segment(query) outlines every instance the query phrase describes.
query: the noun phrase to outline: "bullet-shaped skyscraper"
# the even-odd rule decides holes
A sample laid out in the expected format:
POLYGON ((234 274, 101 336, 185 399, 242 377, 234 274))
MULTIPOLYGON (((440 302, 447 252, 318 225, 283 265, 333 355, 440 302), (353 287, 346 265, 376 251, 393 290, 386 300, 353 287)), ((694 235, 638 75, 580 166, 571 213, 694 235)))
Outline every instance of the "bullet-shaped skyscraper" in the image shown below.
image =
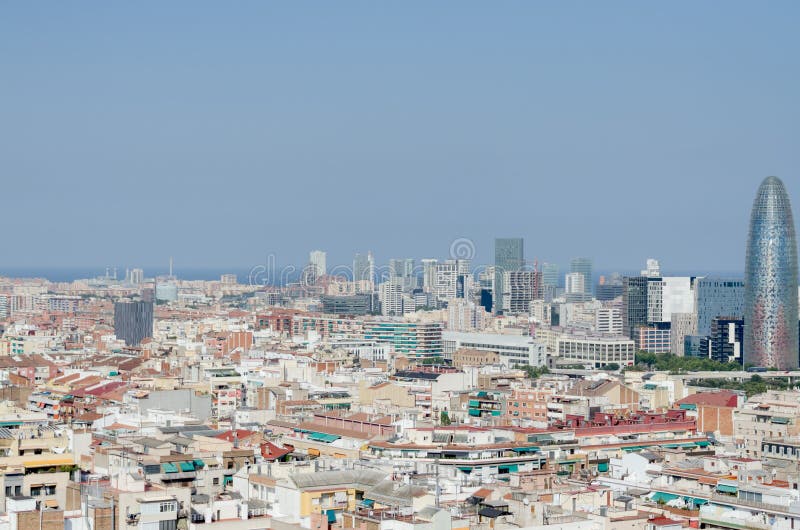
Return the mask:
POLYGON ((767 177, 759 187, 752 209, 747 244, 745 271, 745 305, 744 362, 755 366, 776 368, 780 370, 796 369, 800 360, 798 354, 798 268, 796 235, 789 197, 781 180, 776 177, 767 177))

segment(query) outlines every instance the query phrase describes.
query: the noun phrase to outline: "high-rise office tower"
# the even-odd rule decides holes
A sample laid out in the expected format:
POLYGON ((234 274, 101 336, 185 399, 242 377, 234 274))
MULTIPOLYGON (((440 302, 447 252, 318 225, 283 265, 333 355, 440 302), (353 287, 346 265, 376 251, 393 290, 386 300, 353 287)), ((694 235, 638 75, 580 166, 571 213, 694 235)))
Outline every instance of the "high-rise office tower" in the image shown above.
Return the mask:
POLYGON ((577 272, 565 274, 565 294, 569 295, 576 294, 584 294, 586 290, 585 283, 585 279, 584 274, 577 272))
POLYGON ((309 263, 316 278, 319 278, 323 276, 327 273, 326 252, 319 250, 315 250, 310 252, 309 257, 309 263))
POLYGON ((623 334, 634 340, 638 340, 638 330, 640 327, 647 326, 648 305, 647 301, 648 289, 648 278, 643 276, 623 277, 623 334))
POLYGON ((694 293, 692 289, 694 281, 694 277, 648 277, 648 324, 670 322, 672 313, 692 313, 694 309, 694 293))
POLYGON ((114 326, 115 334, 117 338, 125 341, 126 345, 131 346, 138 346, 144 338, 153 337, 153 303, 144 301, 117 301, 114 306, 114 326))
POLYGON ((358 253, 354 255, 353 266, 353 281, 357 283, 361 282, 374 283, 374 259, 371 251, 366 254, 366 255, 358 253))
POLYGON ((602 276, 596 287, 595 297, 599 301, 610 301, 622 296, 622 278, 616 273, 608 278, 602 276))
POLYGON ((767 177, 760 185, 752 207, 746 253, 745 278, 744 363, 764 367, 773 367, 780 370, 797 369, 799 360, 798 355, 798 268, 796 235, 789 197, 781 180, 776 177, 767 177))
POLYGON ((711 323, 714 318, 722 316, 742 318, 744 314, 744 280, 738 279, 705 277, 696 280, 694 289, 696 324, 695 335, 709 336, 711 332, 711 323))
POLYGON ((437 263, 435 268, 436 273, 434 293, 438 300, 446 300, 456 298, 457 291, 458 265, 456 260, 445 260, 447 261, 437 263))
POLYGON ((421 263, 423 271, 423 293, 434 293, 436 289, 437 264, 438 260, 429 258, 421 259, 421 263))
POLYGON ((592 264, 592 260, 590 258, 582 257, 573 258, 570 263, 570 273, 581 273, 584 277, 584 293, 589 294, 593 294, 592 264))
POLYGON ((493 307, 494 312, 499 314, 503 312, 505 308, 503 296, 505 290, 504 281, 504 273, 521 270, 524 264, 524 251, 522 238, 497 238, 495 241, 495 282, 493 296, 494 296, 493 307))
POLYGON ((512 271, 504 273, 504 284, 506 288, 506 292, 504 296, 508 312, 513 314, 530 313, 531 303, 534 300, 541 299, 540 272, 529 270, 521 270, 519 271, 512 271))
POLYGON ((741 319, 729 317, 715 317, 712 321, 709 349, 711 358, 720 362, 742 362, 743 321, 741 319))
POLYGON ((549 263, 543 263, 541 273, 542 271, 542 283, 544 287, 551 287, 555 288, 558 287, 559 281, 559 267, 557 264, 549 263))
POLYGON ((404 290, 409 291, 417 287, 418 282, 415 267, 415 260, 412 258, 404 258, 402 259, 390 259, 389 264, 389 278, 397 280, 403 285, 404 290))

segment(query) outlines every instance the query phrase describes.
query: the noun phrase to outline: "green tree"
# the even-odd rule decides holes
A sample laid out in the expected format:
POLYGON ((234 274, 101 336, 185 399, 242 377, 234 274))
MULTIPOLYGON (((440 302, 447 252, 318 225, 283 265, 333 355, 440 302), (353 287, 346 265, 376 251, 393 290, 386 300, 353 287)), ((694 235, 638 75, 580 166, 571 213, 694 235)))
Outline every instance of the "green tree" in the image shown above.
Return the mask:
POLYGON ((444 426, 448 426, 451 425, 451 420, 450 420, 448 412, 446 410, 442 410, 440 414, 440 425, 444 426))
POLYGON ((515 368, 526 372, 527 377, 532 379, 536 379, 542 376, 542 375, 549 374, 549 369, 545 366, 537 367, 533 367, 529 365, 522 365, 516 364, 515 368))

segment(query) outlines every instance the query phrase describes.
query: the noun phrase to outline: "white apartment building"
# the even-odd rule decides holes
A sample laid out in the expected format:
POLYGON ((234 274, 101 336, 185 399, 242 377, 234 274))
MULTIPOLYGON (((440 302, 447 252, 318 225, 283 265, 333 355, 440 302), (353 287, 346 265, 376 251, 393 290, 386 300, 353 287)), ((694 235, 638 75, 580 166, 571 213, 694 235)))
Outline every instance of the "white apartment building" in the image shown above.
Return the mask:
POLYGON ((385 316, 400 316, 409 313, 415 312, 415 304, 413 298, 403 292, 403 286, 402 279, 391 279, 379 285, 379 299, 381 303, 381 314, 385 316))
POLYGON ((664 277, 647 280, 648 291, 647 304, 648 322, 670 322, 672 313, 692 313, 694 309, 694 294, 692 290, 692 277, 664 277))
POLYGON ((565 294, 580 294, 585 292, 585 278, 583 274, 578 272, 573 273, 569 273, 565 275, 565 294))
POLYGON ((595 310, 595 331, 598 333, 618 335, 622 335, 623 331, 623 322, 621 310, 617 308, 600 308, 595 310))
POLYGON ((435 270, 436 278, 434 292, 438 300, 447 300, 456 298, 457 290, 458 267, 456 260, 448 260, 435 265, 435 270))
POLYGON ((309 263, 313 269, 316 278, 323 276, 327 273, 327 257, 326 252, 319 250, 315 250, 310 252, 309 257, 309 263))
POLYGON ((437 278, 437 260, 435 259, 426 258, 421 260, 423 272, 423 291, 426 293, 435 293, 435 289, 437 278))
POLYGON ((546 349, 545 345, 528 336, 487 333, 469 333, 450 331, 443 331, 442 336, 444 354, 447 359, 457 350, 463 348, 493 352, 499 355, 501 363, 509 367, 513 367, 517 365, 544 366, 546 362, 546 349))
POLYGON ((447 313, 447 323, 446 328, 451 331, 459 331, 466 332, 479 331, 485 328, 489 321, 491 316, 483 307, 468 300, 462 299, 453 299, 448 302, 447 313))
POLYGON ((636 350, 635 342, 621 335, 578 335, 562 334, 557 340, 556 353, 560 360, 568 363, 579 364, 599 368, 612 363, 622 366, 633 366, 636 350))

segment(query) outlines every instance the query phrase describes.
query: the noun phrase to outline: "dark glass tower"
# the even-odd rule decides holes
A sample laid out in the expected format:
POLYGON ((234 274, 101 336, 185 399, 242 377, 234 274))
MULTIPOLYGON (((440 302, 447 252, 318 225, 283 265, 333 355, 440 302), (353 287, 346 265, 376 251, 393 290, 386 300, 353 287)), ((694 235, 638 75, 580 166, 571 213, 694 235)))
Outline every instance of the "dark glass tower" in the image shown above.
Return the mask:
POLYGON ((789 197, 781 180, 776 177, 767 177, 760 185, 752 208, 747 245, 745 271, 744 363, 764 367, 773 367, 780 370, 797 369, 799 360, 798 355, 798 271, 796 235, 789 197))
POLYGON ((493 308, 496 314, 502 314, 505 308, 504 297, 504 292, 508 289, 504 284, 504 273, 522 270, 524 265, 523 238, 497 238, 495 241, 495 272, 494 295, 493 308))

